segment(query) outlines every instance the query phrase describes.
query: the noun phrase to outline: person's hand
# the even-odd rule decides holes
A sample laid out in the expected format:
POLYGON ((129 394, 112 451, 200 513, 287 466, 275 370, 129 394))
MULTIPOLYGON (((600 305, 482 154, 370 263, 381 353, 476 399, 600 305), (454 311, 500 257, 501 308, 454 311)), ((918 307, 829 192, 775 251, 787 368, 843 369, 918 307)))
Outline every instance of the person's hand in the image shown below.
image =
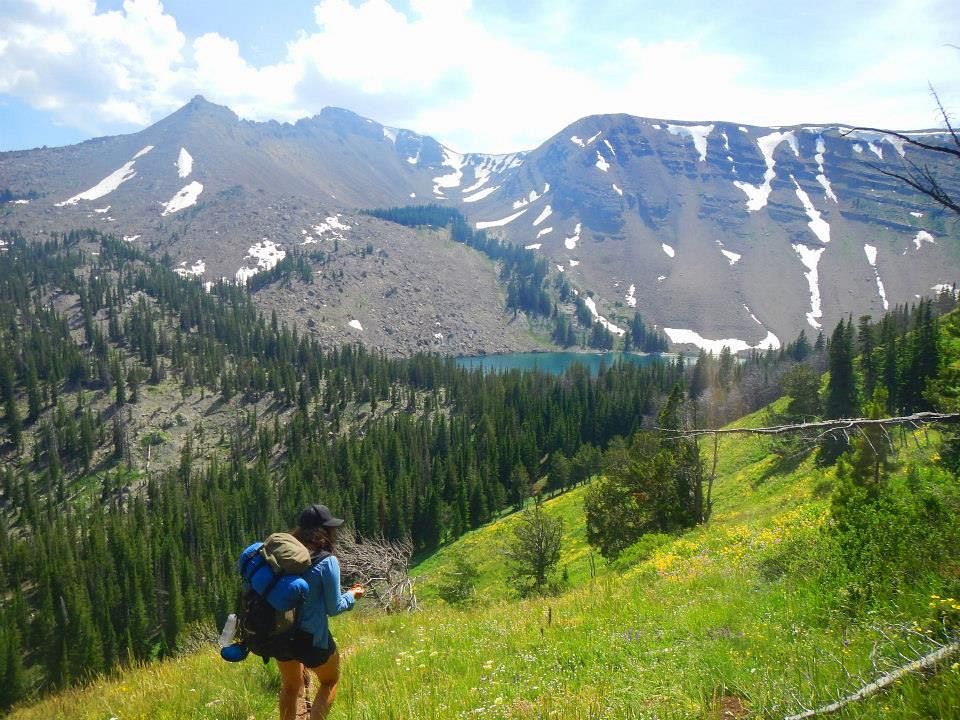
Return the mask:
POLYGON ((365 589, 358 583, 350 588, 350 592, 352 592, 355 599, 359 599, 363 597, 365 593, 365 589))

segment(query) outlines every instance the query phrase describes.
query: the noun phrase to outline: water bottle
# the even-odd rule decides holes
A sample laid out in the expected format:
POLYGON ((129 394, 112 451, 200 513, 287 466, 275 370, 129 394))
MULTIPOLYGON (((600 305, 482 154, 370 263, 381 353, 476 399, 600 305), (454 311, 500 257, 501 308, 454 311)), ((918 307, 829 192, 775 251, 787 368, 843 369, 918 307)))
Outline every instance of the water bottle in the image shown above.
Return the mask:
POLYGON ((218 642, 221 648, 223 648, 231 644, 236 634, 238 621, 235 613, 230 613, 227 618, 220 635, 218 642))

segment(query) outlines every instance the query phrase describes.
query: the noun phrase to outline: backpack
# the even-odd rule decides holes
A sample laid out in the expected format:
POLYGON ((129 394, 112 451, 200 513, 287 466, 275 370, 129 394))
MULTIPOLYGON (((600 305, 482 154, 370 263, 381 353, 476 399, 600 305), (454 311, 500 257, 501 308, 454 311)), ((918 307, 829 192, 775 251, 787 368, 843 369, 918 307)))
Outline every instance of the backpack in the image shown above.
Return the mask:
POLYGON ((238 604, 238 639, 251 652, 261 657, 266 664, 272 656, 287 655, 299 626, 299 614, 306 583, 299 575, 330 554, 324 551, 312 556, 298 540, 288 533, 275 533, 261 544, 248 547, 241 556, 239 567, 242 582, 238 604), (279 589, 285 591, 279 596, 270 594, 279 589))

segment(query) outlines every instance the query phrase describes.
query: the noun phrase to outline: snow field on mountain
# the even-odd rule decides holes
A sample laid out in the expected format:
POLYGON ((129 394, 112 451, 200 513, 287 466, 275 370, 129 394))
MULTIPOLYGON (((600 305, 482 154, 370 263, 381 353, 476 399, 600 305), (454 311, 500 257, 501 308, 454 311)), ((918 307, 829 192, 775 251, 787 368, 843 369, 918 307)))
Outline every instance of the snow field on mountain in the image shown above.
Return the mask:
POLYGON ((249 278, 261 271, 271 270, 281 260, 286 256, 286 251, 272 241, 265 238, 261 241, 250 247, 245 261, 256 261, 256 267, 241 266, 234 275, 238 285, 245 285, 249 278))
MULTIPOLYGON (((444 197, 443 189, 459 187, 463 174, 463 168, 465 161, 465 156, 443 147, 443 160, 442 165, 451 168, 451 172, 445 175, 439 176, 433 178, 433 192, 436 197, 444 197)), ((419 159, 419 150, 417 157, 419 159)))
POLYGON ((714 128, 714 124, 706 125, 696 125, 692 126, 668 124, 667 129, 671 134, 680 136, 683 135, 690 137, 699 156, 699 161, 706 161, 707 145, 707 138, 714 128))
POLYGON ((772 180, 776 177, 775 162, 773 155, 777 147, 784 141, 788 142, 794 152, 795 156, 799 157, 799 150, 796 138, 793 131, 775 132, 758 138, 756 142, 766 165, 763 182, 759 185, 755 185, 741 181, 736 181, 732 183, 747 195, 747 212, 755 212, 766 206, 772 189, 772 180))
POLYGON ((564 243, 565 247, 569 250, 574 250, 576 247, 580 239, 582 224, 578 222, 575 227, 573 236, 564 239, 564 243))
POLYGON ((188 177, 192 171, 193 165, 193 159, 189 152, 181 146, 176 163, 179 177, 184 178, 188 177))
POLYGON ((615 335, 622 336, 625 334, 625 330, 608 321, 605 317, 599 314, 594 299, 588 296, 583 298, 585 304, 593 316, 595 321, 600 323, 602 326, 615 335))
POLYGON ((114 191, 123 183, 137 175, 134 169, 135 160, 130 160, 90 188, 59 203, 55 203, 56 208, 76 204, 81 200, 96 200, 114 191))
POLYGON ((475 223, 475 228, 478 230, 493 227, 500 227, 506 225, 525 213, 528 209, 524 208, 513 214, 505 218, 499 220, 485 221, 479 221, 475 223))
POLYGON ((673 258, 675 257, 675 251, 673 247, 665 243, 661 243, 661 249, 668 257, 673 258))
POLYGON ((463 198, 463 202, 468 203, 476 202, 485 198, 500 188, 500 186, 490 186, 492 187, 485 188, 475 193, 463 198))
POLYGON ((205 261, 199 258, 192 266, 188 267, 186 265, 186 261, 181 262, 179 267, 175 268, 173 271, 182 277, 191 277, 189 276, 200 277, 205 273, 205 261))
POLYGON ((551 205, 547 204, 538 216, 533 222, 533 226, 537 226, 541 223, 552 214, 552 210, 551 205))
POLYGON ((820 213, 816 210, 807 194, 800 186, 792 174, 790 176, 795 185, 796 194, 802 205, 810 221, 808 224, 811 230, 821 242, 826 244, 830 242, 830 227, 828 223, 822 219, 820 213))
POLYGON ((780 348, 779 338, 773 333, 769 331, 764 339, 755 345, 751 345, 747 342, 738 338, 718 339, 711 339, 705 338, 695 331, 688 329, 672 328, 664 327, 663 330, 673 344, 691 344, 708 352, 718 355, 725 346, 733 353, 754 349, 766 350, 767 349, 776 350, 780 348))
POLYGON ((821 299, 819 286, 818 265, 820 257, 825 249, 824 247, 811 248, 799 243, 791 245, 808 271, 804 275, 809 285, 811 309, 806 315, 808 323, 816 330, 823 326, 817 319, 822 317, 821 299))
POLYGON ((923 242, 935 244, 935 239, 928 231, 920 230, 913 239, 913 243, 918 251, 921 247, 923 242))
POLYGON ((864 244, 864 250, 869 263, 874 271, 878 292, 880 296, 885 310, 889 309, 889 305, 886 296, 884 286, 878 271, 876 263, 877 257, 877 248, 869 244, 864 244))
POLYGON ((538 239, 543 236, 552 232, 553 228, 554 227, 547 227, 542 229, 537 233, 536 239, 537 238, 538 239))
POLYGON ((353 319, 348 322, 349 326, 359 331, 363 331, 362 324, 357 319, 353 319))
POLYGON ((736 253, 725 249, 721 249, 721 253, 726 257, 729 262, 731 266, 736 264, 741 258, 741 254, 736 253))
POLYGON ((163 216, 180 211, 195 204, 199 196, 203 190, 203 185, 196 181, 192 181, 173 196, 170 201, 164 204, 164 208, 161 214, 163 216))
POLYGON ((524 207, 534 202, 542 197, 549 191, 549 183, 546 183, 542 194, 537 192, 536 190, 531 190, 527 196, 513 202, 512 206, 514 210, 524 207))

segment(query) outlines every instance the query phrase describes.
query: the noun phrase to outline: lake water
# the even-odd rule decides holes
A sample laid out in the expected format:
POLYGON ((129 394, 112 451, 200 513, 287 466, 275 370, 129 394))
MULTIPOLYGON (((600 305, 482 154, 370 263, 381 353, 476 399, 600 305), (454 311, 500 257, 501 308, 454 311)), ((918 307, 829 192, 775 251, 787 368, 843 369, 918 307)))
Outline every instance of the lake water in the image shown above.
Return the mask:
POLYGON ((607 368, 621 359, 643 365, 651 363, 658 359, 672 360, 676 357, 672 354, 660 355, 656 354, 610 353, 543 352, 539 353, 514 353, 461 357, 456 359, 457 364, 466 368, 480 368, 486 371, 499 372, 513 370, 537 370, 553 374, 561 374, 573 364, 578 363, 588 368, 592 374, 596 374, 602 365, 607 368))

